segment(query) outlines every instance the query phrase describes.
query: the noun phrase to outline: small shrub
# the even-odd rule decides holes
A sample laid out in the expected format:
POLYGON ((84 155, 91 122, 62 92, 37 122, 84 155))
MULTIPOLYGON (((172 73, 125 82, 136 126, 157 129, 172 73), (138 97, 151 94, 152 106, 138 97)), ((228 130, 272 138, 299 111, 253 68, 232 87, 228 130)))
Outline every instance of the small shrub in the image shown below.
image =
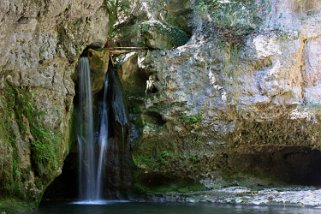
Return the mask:
POLYGON ((187 114, 183 115, 180 118, 183 122, 193 124, 201 122, 203 118, 201 114, 189 115, 185 115, 187 114))

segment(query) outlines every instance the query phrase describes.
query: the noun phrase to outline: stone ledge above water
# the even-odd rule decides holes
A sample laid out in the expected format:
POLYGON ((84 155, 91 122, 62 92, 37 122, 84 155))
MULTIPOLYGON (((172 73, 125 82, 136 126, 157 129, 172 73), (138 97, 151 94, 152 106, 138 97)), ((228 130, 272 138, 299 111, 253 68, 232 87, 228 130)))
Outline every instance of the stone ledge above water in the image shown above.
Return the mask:
POLYGON ((252 190, 244 187, 237 186, 233 187, 229 187, 217 190, 183 194, 176 193, 160 194, 149 195, 146 201, 161 202, 168 202, 191 203, 209 203, 224 204, 243 205, 266 206, 281 206, 302 207, 321 208, 321 189, 314 188, 300 187, 276 188, 272 188, 261 190, 252 190))

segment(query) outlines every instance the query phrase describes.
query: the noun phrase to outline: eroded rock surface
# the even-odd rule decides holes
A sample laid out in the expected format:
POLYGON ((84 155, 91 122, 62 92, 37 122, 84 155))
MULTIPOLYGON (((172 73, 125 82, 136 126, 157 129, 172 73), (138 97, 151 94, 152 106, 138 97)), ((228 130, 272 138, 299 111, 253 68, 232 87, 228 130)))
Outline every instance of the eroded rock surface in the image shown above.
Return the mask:
MULTIPOLYGON (((186 44, 171 50, 150 51, 146 53, 138 53, 136 61, 139 67, 125 65, 135 73, 146 73, 139 78, 149 87, 153 83, 156 90, 145 90, 145 95, 138 96, 128 91, 132 120, 134 124, 133 137, 138 136, 134 146, 133 159, 142 173, 142 182, 155 186, 160 178, 199 181, 212 180, 212 187, 229 184, 235 180, 222 182, 222 177, 229 179, 240 173, 251 174, 263 178, 278 177, 264 170, 263 166, 251 156, 253 152, 258 154, 266 148, 272 153, 267 159, 274 160, 273 149, 277 152, 280 148, 285 148, 285 153, 290 154, 293 147, 302 146, 302 153, 307 148, 320 150, 320 113, 321 95, 320 84, 320 42, 321 34, 320 27, 321 21, 319 1, 298 1, 294 0, 280 1, 205 1, 201 4, 192 1, 192 17, 188 23, 192 26, 192 37, 186 44), (244 161, 248 165, 245 171, 237 166, 238 161, 244 161), (241 159, 234 159, 240 155, 241 159), (257 168, 251 171, 251 167, 257 168)), ((163 22, 161 17, 151 12, 149 16, 163 22)), ((245 178, 240 176, 238 180, 245 178)))
POLYGON ((105 42, 108 31, 108 14, 103 0, 85 1, 81 0, 73 1, 66 0, 62 1, 26 1, 15 0, 11 1, 2 1, 0 7, 0 45, 1 49, 0 56, 0 115, 1 119, 0 126, 0 151, 1 155, 0 162, 0 193, 2 197, 31 202, 39 202, 45 189, 52 180, 61 173, 62 164, 69 150, 69 135, 73 98, 75 94, 74 83, 71 76, 75 73, 75 65, 83 49, 92 42, 105 42))
MULTIPOLYGON (((73 80, 75 65, 85 46, 95 41, 105 41, 109 29, 113 29, 111 44, 117 46, 142 46, 160 50, 143 51, 119 57, 121 64, 119 73, 123 83, 129 110, 133 158, 138 170, 137 182, 150 187, 164 178, 168 183, 183 182, 185 187, 190 182, 201 182, 208 188, 226 186, 248 180, 247 173, 264 179, 277 177, 268 174, 275 171, 265 170, 258 160, 277 162, 284 161, 282 166, 287 167, 287 160, 293 163, 291 157, 306 158, 305 151, 320 150, 320 109, 321 85, 320 72, 321 28, 320 1, 316 0, 223 0, 205 0, 199 1, 177 0, 160 1, 152 0, 116 1, 91 1, 22 1, 3 1, 0 6, 1 31, 0 36, 0 115, 3 119, 0 123, 0 167, 1 195, 29 201, 39 201, 46 186, 60 173, 63 160, 68 152, 68 132, 73 98, 75 94, 73 80), (144 29, 144 23, 155 23, 175 30, 174 35, 169 31, 163 32, 159 27, 144 29), (265 157, 259 157, 264 151, 269 151, 265 157), (242 167, 237 166, 242 161, 242 167)), ((256 180, 253 184, 268 184, 261 180, 256 180)))

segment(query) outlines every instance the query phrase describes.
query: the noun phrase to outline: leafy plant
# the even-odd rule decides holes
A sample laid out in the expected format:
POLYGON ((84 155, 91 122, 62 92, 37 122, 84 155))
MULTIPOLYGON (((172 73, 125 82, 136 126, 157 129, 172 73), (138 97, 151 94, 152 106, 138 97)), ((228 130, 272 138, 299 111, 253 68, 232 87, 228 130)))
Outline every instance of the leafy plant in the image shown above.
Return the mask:
POLYGON ((201 114, 189 115, 185 115, 187 114, 180 116, 180 118, 183 122, 193 124, 201 122, 203 118, 201 114))
POLYGON ((118 14, 118 8, 119 0, 106 0, 104 1, 105 7, 109 16, 109 23, 110 21, 109 27, 109 31, 108 31, 110 35, 113 33, 113 26, 117 20, 118 14))
POLYGON ((109 16, 109 29, 108 34, 109 32, 109 37, 111 37, 115 36, 114 25, 118 20, 118 17, 122 14, 118 14, 126 11, 129 7, 129 1, 110 0, 105 0, 104 3, 104 5, 109 16))
MULTIPOLYGON (((58 141, 60 136, 54 133, 54 131, 48 129, 44 121, 45 112, 41 111, 35 106, 34 99, 36 96, 32 90, 26 90, 6 84, 6 88, 4 96, 6 100, 5 110, 3 111, 4 119, 3 123, 7 133, 11 133, 12 129, 11 122, 13 118, 17 122, 20 132, 24 139, 28 139, 31 144, 32 159, 37 175, 44 178, 51 178, 51 173, 55 173, 58 167, 59 156, 57 158, 58 141)), ((16 143, 13 136, 7 136, 14 150, 14 155, 18 158, 16 143)), ((15 177, 18 179, 20 175, 19 160, 13 163, 15 177)))

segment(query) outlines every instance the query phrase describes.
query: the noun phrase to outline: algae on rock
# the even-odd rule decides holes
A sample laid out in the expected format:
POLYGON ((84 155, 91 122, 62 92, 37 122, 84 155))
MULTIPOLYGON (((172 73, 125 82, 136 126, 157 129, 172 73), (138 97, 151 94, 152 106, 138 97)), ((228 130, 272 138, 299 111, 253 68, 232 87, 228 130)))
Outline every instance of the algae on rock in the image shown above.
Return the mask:
POLYGON ((64 142, 63 136, 61 136, 59 128, 52 130, 48 130, 44 117, 45 112, 38 110, 35 101, 37 97, 37 91, 30 89, 21 89, 7 83, 5 88, 1 90, 0 94, 4 105, 1 111, 1 115, 3 119, 1 125, 3 129, 1 135, 2 143, 10 152, 5 154, 9 155, 7 167, 2 169, 3 173, 8 175, 0 180, 6 181, 2 187, 1 192, 5 193, 12 197, 17 197, 21 200, 34 200, 38 201, 41 197, 43 192, 47 186, 60 172, 59 166, 61 166, 66 154, 59 150, 67 150, 66 145, 59 143, 64 142), (29 142, 29 146, 24 144, 25 141, 29 142))

